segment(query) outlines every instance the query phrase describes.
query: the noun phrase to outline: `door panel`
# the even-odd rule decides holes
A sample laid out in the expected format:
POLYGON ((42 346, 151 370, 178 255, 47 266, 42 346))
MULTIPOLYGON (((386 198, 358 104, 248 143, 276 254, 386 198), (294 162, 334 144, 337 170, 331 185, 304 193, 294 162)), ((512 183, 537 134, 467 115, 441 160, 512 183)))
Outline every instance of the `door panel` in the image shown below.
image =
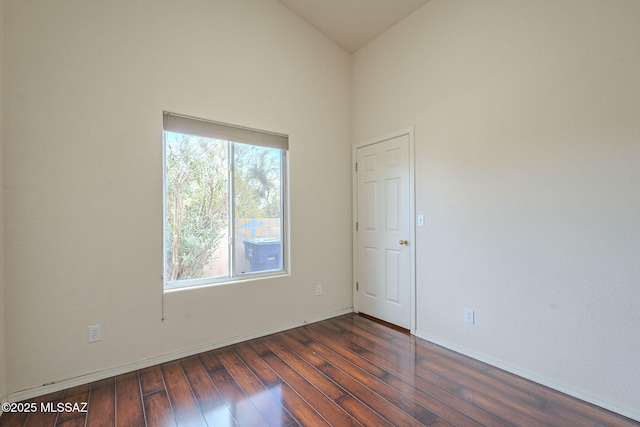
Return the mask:
POLYGON ((377 257, 378 250, 375 248, 366 247, 364 250, 364 260, 365 270, 363 270, 365 279, 364 288, 365 293, 368 298, 378 299, 377 270, 377 257))
POLYGON ((370 182, 365 184, 365 206, 363 214, 365 219, 365 229, 369 231, 376 231, 377 227, 377 182, 370 182))
POLYGON ((386 266, 385 264, 386 272, 386 293, 387 301, 391 303, 400 303, 400 289, 401 291, 400 276, 401 252, 397 250, 388 250, 386 252, 386 266))
POLYGON ((400 227, 399 221, 400 223, 401 208, 399 205, 401 202, 400 198, 401 196, 401 188, 399 188, 401 184, 400 179, 395 178, 393 179, 387 179, 386 184, 386 201, 385 205, 386 209, 385 215, 386 223, 386 231, 399 231, 400 227))
POLYGON ((357 232, 357 263, 359 290, 356 297, 358 310, 362 312, 408 329, 411 322, 410 298, 411 286, 411 252, 408 245, 401 242, 408 241, 410 234, 410 194, 409 135, 403 135, 391 139, 357 149, 357 163, 363 166, 357 173, 357 221, 362 225, 357 232))

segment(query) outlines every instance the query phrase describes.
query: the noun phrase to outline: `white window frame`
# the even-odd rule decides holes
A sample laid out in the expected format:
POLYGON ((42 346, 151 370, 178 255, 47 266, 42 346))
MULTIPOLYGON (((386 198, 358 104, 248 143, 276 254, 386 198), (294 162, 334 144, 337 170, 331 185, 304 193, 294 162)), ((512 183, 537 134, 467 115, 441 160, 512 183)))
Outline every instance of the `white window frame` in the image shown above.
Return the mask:
POLYGON ((172 113, 164 111, 163 116, 163 277, 164 292, 169 291, 209 285, 218 285, 249 280, 259 279, 288 274, 288 230, 289 226, 288 213, 288 135, 270 132, 172 113), (233 160, 234 150, 234 143, 238 143, 270 148, 276 148, 281 150, 281 241, 282 269, 273 270, 239 273, 235 271, 235 215, 233 203, 229 203, 228 229, 229 249, 229 276, 167 281, 167 215, 166 132, 173 132, 210 138, 229 142, 228 150, 229 174, 229 199, 234 200, 234 164, 233 160))

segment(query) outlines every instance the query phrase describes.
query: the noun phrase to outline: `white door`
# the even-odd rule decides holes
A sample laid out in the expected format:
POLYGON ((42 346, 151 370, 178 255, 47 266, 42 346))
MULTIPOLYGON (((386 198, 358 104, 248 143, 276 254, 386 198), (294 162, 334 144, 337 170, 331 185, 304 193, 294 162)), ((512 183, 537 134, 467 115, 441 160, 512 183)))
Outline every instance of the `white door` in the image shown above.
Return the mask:
POLYGON ((357 265, 356 310, 407 329, 411 329, 412 255, 412 204, 410 176, 410 141, 408 133, 383 141, 357 148, 357 214, 356 249, 357 265))

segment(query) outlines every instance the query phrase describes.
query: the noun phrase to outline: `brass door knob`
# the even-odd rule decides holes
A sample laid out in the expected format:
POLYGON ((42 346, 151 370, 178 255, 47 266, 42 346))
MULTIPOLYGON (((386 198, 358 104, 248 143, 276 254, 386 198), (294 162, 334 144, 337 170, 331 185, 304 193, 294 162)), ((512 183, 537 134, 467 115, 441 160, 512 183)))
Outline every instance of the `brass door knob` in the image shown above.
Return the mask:
POLYGON ((399 243, 401 245, 406 246, 408 245, 408 241, 406 240, 400 240, 399 243))

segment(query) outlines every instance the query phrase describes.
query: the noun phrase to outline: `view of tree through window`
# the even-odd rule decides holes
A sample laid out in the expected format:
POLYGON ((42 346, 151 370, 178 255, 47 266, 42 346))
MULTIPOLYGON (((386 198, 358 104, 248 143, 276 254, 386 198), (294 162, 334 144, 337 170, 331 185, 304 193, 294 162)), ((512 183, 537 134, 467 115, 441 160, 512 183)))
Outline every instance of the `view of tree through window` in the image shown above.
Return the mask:
POLYGON ((173 133, 166 133, 166 192, 167 280, 171 281, 187 279, 202 278, 206 267, 212 260, 213 253, 219 248, 223 236, 227 235, 229 219, 228 150, 227 143, 205 138, 173 133))
POLYGON ((211 282, 227 280, 236 276, 268 271, 283 270, 283 163, 284 151, 280 149, 233 142, 180 133, 165 131, 165 281, 168 286, 180 286, 197 281, 211 282))

